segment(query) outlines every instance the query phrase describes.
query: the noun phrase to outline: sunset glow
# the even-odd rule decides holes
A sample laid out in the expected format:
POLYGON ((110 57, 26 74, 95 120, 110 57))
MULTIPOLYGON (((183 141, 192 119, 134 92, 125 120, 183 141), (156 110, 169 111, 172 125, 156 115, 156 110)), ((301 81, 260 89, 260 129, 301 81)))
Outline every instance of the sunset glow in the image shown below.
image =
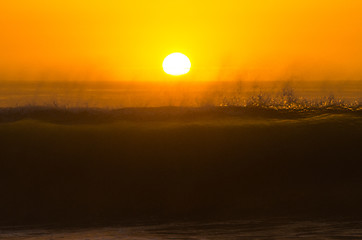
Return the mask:
POLYGON ((362 1, 322 0, 290 1, 278 0, 250 1, 228 0, 220 2, 210 2, 185 0, 181 3, 167 0, 141 1, 90 0, 86 2, 66 0, 47 1, 43 0, 16 0, 0 2, 1 35, 0 42, 0 72, 10 78, 22 71, 23 78, 30 79, 46 72, 54 72, 73 76, 86 75, 86 78, 105 78, 118 81, 135 79, 147 81, 161 79, 166 76, 160 69, 160 64, 167 55, 173 52, 182 52, 192 60, 193 67, 190 75, 196 81, 213 81, 217 79, 234 79, 240 77, 246 80, 273 80, 292 75, 302 76, 307 80, 331 78, 336 79, 358 79, 362 77, 360 65, 362 61, 362 17, 362 1))
POLYGON ((91 0, 0 0, 0 239, 14 240, 157 239, 246 239, 250 240, 273 239, 362 239, 362 203, 362 150, 362 0, 91 0))

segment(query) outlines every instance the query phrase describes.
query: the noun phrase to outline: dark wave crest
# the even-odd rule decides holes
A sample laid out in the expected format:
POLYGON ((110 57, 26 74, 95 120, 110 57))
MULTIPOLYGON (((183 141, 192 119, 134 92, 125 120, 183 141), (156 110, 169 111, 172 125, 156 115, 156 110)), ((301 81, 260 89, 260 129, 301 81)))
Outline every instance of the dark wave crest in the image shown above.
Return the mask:
POLYGON ((168 219, 172 218, 185 219, 201 219, 240 218, 247 216, 289 216, 308 215, 361 216, 362 212, 362 175, 362 137, 362 116, 360 107, 329 106, 299 109, 276 109, 271 107, 250 106, 246 107, 160 108, 136 108, 109 110, 105 109, 74 109, 39 107, 4 108, 0 110, 0 187, 1 191, 0 206, 0 221, 4 223, 15 223, 60 222, 65 224, 87 222, 117 221, 144 218, 168 219))

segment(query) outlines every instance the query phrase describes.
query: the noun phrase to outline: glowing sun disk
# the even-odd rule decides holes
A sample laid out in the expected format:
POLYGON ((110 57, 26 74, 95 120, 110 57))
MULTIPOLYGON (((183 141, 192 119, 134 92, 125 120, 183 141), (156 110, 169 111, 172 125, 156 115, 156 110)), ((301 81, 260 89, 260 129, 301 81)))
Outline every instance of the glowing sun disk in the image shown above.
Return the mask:
POLYGON ((189 72, 191 67, 191 63, 188 57, 185 55, 181 53, 172 53, 165 58, 163 62, 163 70, 168 74, 176 76, 185 74, 189 72))

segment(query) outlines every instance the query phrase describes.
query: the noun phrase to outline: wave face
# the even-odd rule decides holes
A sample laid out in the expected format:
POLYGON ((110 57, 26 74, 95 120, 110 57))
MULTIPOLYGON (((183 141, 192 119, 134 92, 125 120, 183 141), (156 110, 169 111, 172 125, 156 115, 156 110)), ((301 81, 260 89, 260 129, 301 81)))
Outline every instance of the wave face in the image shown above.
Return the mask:
POLYGON ((256 118, 260 120, 263 119, 267 121, 274 119, 286 120, 291 119, 300 120, 309 118, 313 118, 345 115, 351 117, 360 117, 362 114, 362 106, 353 104, 344 104, 297 105, 264 105, 255 104, 246 106, 226 106, 186 107, 159 107, 107 109, 108 108, 71 108, 52 106, 29 106, 0 108, 0 123, 13 122, 28 119, 36 120, 61 124, 74 124, 85 123, 94 124, 109 123, 123 121, 147 121, 184 122, 201 121, 231 120, 233 119, 237 120, 241 123, 248 119, 256 118))
POLYGON ((1 191, 0 206, 0 223, 7 224, 59 223, 64 224, 98 222, 116 222, 135 219, 199 219, 242 218, 250 216, 362 216, 361 171, 362 115, 359 107, 328 107, 297 109, 280 109, 261 107, 147 108, 118 109, 114 110, 83 108, 74 109, 39 107, 4 108, 0 110, 0 187, 1 191))

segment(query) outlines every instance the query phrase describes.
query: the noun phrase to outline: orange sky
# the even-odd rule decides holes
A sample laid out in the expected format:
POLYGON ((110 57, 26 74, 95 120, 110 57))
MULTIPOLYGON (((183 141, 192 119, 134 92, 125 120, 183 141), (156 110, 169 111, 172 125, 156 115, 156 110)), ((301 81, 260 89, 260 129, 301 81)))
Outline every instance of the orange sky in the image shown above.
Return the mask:
POLYGON ((12 0, 0 2, 0 73, 3 79, 20 73, 30 79, 44 72, 52 72, 61 76, 69 75, 80 79, 101 77, 116 80, 166 80, 175 78, 162 73, 162 60, 171 52, 181 52, 189 56, 192 63, 192 71, 182 78, 186 80, 207 80, 226 79, 238 76, 245 79, 272 79, 294 75, 307 79, 362 79, 362 0, 225 0, 215 1, 187 0, 181 1, 155 0, 12 0))

